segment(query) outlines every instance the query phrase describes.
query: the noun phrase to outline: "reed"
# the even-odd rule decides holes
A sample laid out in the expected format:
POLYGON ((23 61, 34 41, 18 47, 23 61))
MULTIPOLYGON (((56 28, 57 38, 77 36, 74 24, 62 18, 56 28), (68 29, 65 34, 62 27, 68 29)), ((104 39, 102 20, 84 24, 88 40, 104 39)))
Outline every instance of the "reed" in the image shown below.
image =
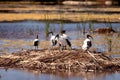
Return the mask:
POLYGON ((55 30, 55 24, 50 25, 53 27, 50 27, 50 31, 51 31, 55 32, 56 28, 55 30))
POLYGON ((105 25, 107 27, 112 28, 112 24, 110 18, 109 17, 106 19, 104 19, 105 25))
POLYGON ((88 22, 89 32, 90 34, 93 33, 94 29, 94 22, 90 21, 88 22))
POLYGON ((105 36, 106 44, 108 48, 108 52, 111 52, 113 47, 112 45, 113 41, 113 40, 112 36, 111 36, 107 34, 105 36))
POLYGON ((46 39, 49 35, 48 34, 50 27, 50 22, 48 21, 46 21, 45 25, 45 29, 46 39))
POLYGON ((50 27, 50 21, 48 19, 48 14, 46 14, 45 16, 44 14, 45 20, 45 31, 46 39, 47 39, 49 35, 48 34, 50 27))
POLYGON ((62 21, 60 21, 60 33, 64 28, 64 22, 62 21))
POLYGON ((80 25, 82 29, 82 34, 85 35, 86 29, 86 22, 83 21, 85 20, 81 17, 80 16, 81 25, 80 25))
POLYGON ((108 39, 107 41, 108 47, 108 52, 111 52, 112 50, 112 39, 108 39))
POLYGON ((30 35, 34 35, 34 30, 32 29, 28 29, 28 32, 30 35))
POLYGON ((82 29, 80 25, 80 23, 76 23, 78 24, 75 26, 77 26, 78 34, 78 39, 81 34, 82 30, 82 29))

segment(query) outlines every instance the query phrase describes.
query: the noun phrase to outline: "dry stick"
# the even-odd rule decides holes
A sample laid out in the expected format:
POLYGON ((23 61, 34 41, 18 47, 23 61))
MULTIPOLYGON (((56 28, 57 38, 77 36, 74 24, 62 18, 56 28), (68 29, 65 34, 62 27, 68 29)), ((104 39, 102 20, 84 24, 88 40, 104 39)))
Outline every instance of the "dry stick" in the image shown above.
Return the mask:
POLYGON ((101 68, 102 68, 102 67, 98 61, 96 57, 95 59, 95 56, 91 53, 88 51, 87 51, 89 55, 90 53, 90 55, 98 64, 101 68))
POLYGON ((90 53, 90 56, 96 60, 97 62, 97 60, 94 55, 93 55, 88 51, 87 51, 89 55, 90 53))
POLYGON ((95 56, 93 54, 88 51, 87 51, 89 55, 90 53, 90 55, 99 65, 98 59, 97 61, 97 57, 96 59, 95 56))
POLYGON ((39 60, 41 62, 52 62, 58 59, 63 58, 64 58, 64 57, 69 55, 69 53, 67 54, 63 54, 55 56, 50 57, 46 57, 39 60))

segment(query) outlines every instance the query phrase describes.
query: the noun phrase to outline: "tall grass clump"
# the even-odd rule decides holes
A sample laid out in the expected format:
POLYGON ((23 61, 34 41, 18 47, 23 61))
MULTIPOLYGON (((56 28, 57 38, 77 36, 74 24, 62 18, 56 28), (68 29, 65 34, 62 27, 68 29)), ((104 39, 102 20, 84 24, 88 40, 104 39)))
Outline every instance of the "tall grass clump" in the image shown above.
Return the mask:
POLYGON ((89 29, 91 29, 92 31, 93 27, 92 29, 93 25, 92 20, 91 22, 90 19, 90 14, 88 12, 87 15, 83 17, 82 18, 80 14, 80 19, 82 28, 82 32, 84 36, 87 31, 86 30, 87 25, 88 23, 89 29), (86 21, 90 21, 89 23, 86 21))
POLYGON ((77 23, 77 29, 78 31, 82 31, 81 28, 80 23, 77 23))
POLYGON ((45 25, 45 29, 46 39, 49 35, 47 34, 49 33, 50 23, 49 21, 46 21, 45 25))
POLYGON ((108 39, 107 41, 108 47, 108 52, 111 52, 112 50, 112 39, 108 39))
POLYGON ((105 35, 106 44, 108 48, 108 52, 111 52, 112 50, 113 45, 112 47, 112 45, 113 41, 112 36, 108 35, 105 35))
POLYGON ((81 34, 82 30, 80 23, 77 23, 76 27, 77 25, 78 35, 78 39, 81 34))
POLYGON ((34 35, 34 30, 30 28, 28 31, 28 32, 30 35, 34 35))
POLYGON ((105 27, 108 27, 112 29, 112 24, 109 17, 106 19, 104 19, 105 25, 105 27))
POLYGON ((55 29, 55 24, 54 22, 51 26, 53 27, 50 27, 50 31, 51 31, 55 32, 56 28, 55 29))
POLYGON ((85 35, 86 29, 86 21, 85 23, 83 18, 80 18, 81 24, 82 25, 80 25, 82 30, 82 34, 85 35))
POLYGON ((45 20, 45 30, 46 40, 49 35, 48 34, 50 26, 50 21, 48 19, 48 14, 46 14, 45 16, 44 14, 45 20))
POLYGON ((94 22, 90 21, 88 22, 89 32, 89 33, 93 33, 94 29, 94 22))
POLYGON ((60 33, 64 28, 64 22, 62 21, 60 21, 60 33))

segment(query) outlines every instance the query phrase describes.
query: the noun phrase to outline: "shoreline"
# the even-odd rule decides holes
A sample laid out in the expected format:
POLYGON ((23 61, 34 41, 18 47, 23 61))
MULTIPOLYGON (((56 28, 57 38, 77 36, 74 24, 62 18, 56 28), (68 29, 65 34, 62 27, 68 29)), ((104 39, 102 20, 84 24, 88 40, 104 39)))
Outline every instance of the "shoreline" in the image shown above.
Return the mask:
POLYGON ((41 20, 35 20, 31 19, 27 19, 25 20, 14 20, 10 21, 6 20, 0 21, 0 23, 13 23, 20 22, 31 21, 40 22, 44 22, 57 23, 62 23, 60 22, 69 23, 84 23, 88 22, 89 24, 89 22, 98 23, 120 23, 120 21, 113 20, 111 21, 97 20, 90 20, 82 21, 78 21, 64 20, 57 20, 59 19, 51 20, 45 20, 47 19, 41 20))

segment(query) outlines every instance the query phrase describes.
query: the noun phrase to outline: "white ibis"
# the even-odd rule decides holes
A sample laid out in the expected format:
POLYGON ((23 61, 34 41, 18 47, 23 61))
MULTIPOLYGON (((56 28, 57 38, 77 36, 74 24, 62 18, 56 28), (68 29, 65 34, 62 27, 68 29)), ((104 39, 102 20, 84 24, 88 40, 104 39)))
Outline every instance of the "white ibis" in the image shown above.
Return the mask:
POLYGON ((89 35, 87 35, 85 40, 84 41, 82 48, 85 52, 89 50, 89 49, 92 45, 92 40, 91 42, 90 36, 93 40, 93 37, 89 35))
POLYGON ((34 38, 33 44, 35 47, 35 49, 39 49, 38 48, 39 43, 38 34, 35 40, 34 38))
POLYGON ((71 46, 71 42, 70 42, 68 37, 65 33, 65 31, 64 29, 61 33, 62 35, 61 36, 57 35, 56 34, 56 38, 59 44, 59 46, 62 50, 65 49, 66 49, 67 44, 70 48, 71 46))
POLYGON ((51 46, 55 46, 57 44, 57 40, 55 38, 56 35, 53 34, 53 32, 49 32, 48 34, 51 34, 50 40, 51 46))
POLYGON ((61 33, 61 37, 65 39, 66 41, 66 43, 64 44, 67 44, 70 48, 71 46, 71 44, 69 36, 67 35, 65 30, 62 30, 61 33))

